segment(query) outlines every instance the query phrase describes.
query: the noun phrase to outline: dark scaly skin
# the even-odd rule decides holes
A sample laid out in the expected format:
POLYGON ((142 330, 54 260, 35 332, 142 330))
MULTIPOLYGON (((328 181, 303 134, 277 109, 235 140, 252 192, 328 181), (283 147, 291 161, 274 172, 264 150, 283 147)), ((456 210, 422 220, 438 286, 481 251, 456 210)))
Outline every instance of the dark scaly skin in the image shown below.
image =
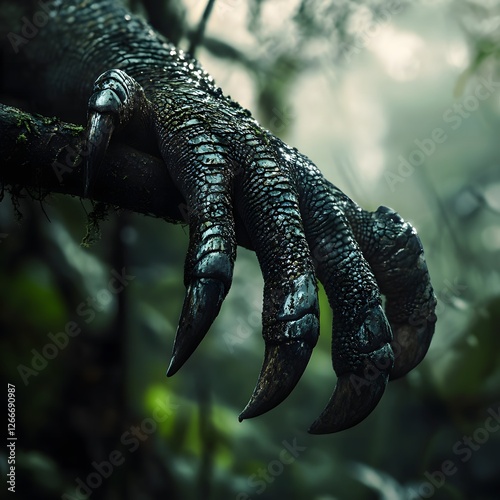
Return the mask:
MULTIPOLYGON (((435 300, 419 239, 411 225, 385 206, 372 213, 364 211, 325 178, 310 160, 259 126, 249 113, 223 94, 197 62, 174 47, 141 20, 113 1, 50 1, 51 18, 31 42, 21 47, 18 55, 8 54, 4 37, 9 30, 19 33, 19 28, 3 24, 2 42, 9 62, 5 85, 27 82, 20 92, 37 98, 40 109, 55 110, 64 118, 77 119, 88 108, 88 136, 91 153, 87 162, 86 192, 91 196, 93 183, 98 182, 98 170, 112 134, 121 134, 122 140, 162 157, 175 184, 188 203, 190 242, 185 267, 186 294, 168 375, 173 375, 193 352, 211 326, 230 287, 237 242, 255 250, 264 276, 263 336, 266 344, 265 360, 253 395, 239 420, 256 416, 273 408, 289 395, 304 371, 319 334, 316 274, 325 287, 334 314, 332 349, 333 366, 339 378, 331 400, 310 431, 314 433, 335 432, 355 425, 370 413, 383 395, 388 379, 404 375, 421 361, 429 346, 434 329, 435 300), (387 319, 382 309, 380 292, 385 293, 387 319), (27 68, 31 78, 21 79, 27 68)), ((36 2, 30 15, 38 8, 36 2)))

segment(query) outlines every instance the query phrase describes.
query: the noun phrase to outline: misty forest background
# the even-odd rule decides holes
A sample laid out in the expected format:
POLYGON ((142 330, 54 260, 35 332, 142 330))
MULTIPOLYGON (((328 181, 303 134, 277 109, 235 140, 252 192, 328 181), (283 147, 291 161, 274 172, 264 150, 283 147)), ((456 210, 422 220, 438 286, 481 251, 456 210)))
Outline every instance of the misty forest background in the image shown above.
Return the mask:
MULTIPOLYGON (((86 498, 75 493, 78 478, 83 482, 115 451, 123 458, 107 478, 90 477, 92 499, 341 499, 494 499, 500 490, 500 148, 500 4, 497 0, 380 1, 286 0, 216 0, 197 56, 224 91, 250 110, 268 128, 312 158, 329 179, 368 210, 390 205, 415 225, 421 237, 439 303, 436 333, 426 360, 404 379, 391 383, 376 411, 359 426, 335 435, 311 436, 305 432, 326 404, 336 382, 330 359, 330 312, 325 295, 321 293, 321 338, 302 380, 289 399, 268 414, 240 424, 236 419, 252 392, 263 359, 260 319, 263 281, 254 254, 239 248, 233 284, 220 315, 205 340, 179 373, 168 380, 165 375, 184 294, 183 263, 188 241, 187 227, 126 212, 114 212, 99 226, 103 237, 89 248, 81 246, 91 202, 53 194, 39 204, 27 194, 14 203, 6 192, 0 206, 0 363, 3 380, 17 385, 17 488, 20 499, 86 498), (18 365, 32 368, 33 350, 40 353, 51 341, 49 335, 64 331, 74 321, 81 330, 44 366, 22 379, 18 365), (109 280, 124 268, 132 278, 120 293, 110 292, 109 280), (134 426, 142 427, 141 440, 133 435, 134 426), (296 444, 295 456, 281 451, 296 444)), ((194 0, 132 1, 130 7, 150 17, 155 27, 187 49, 207 3, 194 0)), ((0 449, 1 466, 4 477, 6 448, 0 449)))

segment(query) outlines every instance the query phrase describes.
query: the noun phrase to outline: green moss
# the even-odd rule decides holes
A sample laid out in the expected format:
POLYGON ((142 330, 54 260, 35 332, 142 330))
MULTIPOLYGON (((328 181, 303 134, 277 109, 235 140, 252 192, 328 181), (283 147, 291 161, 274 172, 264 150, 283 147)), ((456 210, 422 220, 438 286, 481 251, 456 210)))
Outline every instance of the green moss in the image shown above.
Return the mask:
POLYGON ((84 128, 83 126, 72 124, 69 123, 65 125, 65 129, 69 131, 74 137, 78 136, 83 132, 84 128))
POLYGON ((50 126, 60 121, 57 117, 48 117, 42 116, 41 119, 42 123, 46 126, 50 126))
POLYGON ((27 143, 27 138, 25 134, 23 133, 17 137, 16 142, 19 144, 23 144, 27 143))
MULTIPOLYGON (((36 125, 37 121, 34 120, 32 116, 20 110, 14 110, 16 115, 15 122, 17 127, 26 130, 18 138, 18 142, 26 142, 27 138, 26 134, 38 133, 36 125)), ((64 123, 64 130, 75 137, 79 136, 83 132, 84 128, 83 126, 69 123, 64 123)), ((45 126, 53 126, 57 124, 62 124, 61 120, 56 117, 47 117, 39 115, 35 115, 36 119, 45 126)))
POLYGON ((86 233, 80 245, 85 248, 89 248, 97 241, 101 238, 100 222, 108 220, 109 216, 109 208, 107 204, 100 202, 94 203, 94 208, 92 212, 88 214, 87 218, 86 233))
POLYGON ((20 128, 25 128, 28 133, 32 133, 32 119, 30 115, 25 113, 21 111, 16 111, 17 116, 16 119, 16 126, 20 128))
MULTIPOLYGON (((84 129, 84 127, 80 125, 76 125, 71 123, 64 123, 64 130, 72 135, 76 137, 80 135, 84 129)), ((60 118, 54 116, 52 117, 48 117, 40 116, 42 123, 46 126, 63 125, 60 118)))

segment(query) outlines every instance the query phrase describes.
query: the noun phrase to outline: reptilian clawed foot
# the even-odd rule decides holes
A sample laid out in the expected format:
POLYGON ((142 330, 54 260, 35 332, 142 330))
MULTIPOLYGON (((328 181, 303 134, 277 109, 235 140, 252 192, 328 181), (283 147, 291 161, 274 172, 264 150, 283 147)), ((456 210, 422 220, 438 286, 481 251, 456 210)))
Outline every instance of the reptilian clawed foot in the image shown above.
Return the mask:
MULTIPOLYGON (((332 363, 338 377, 331 399, 309 431, 316 434, 340 431, 361 422, 379 403, 389 379, 400 377, 416 366, 426 354, 435 328, 435 299, 419 239, 413 227, 392 210, 382 207, 373 213, 364 211, 325 178, 311 161, 259 126, 247 111, 225 96, 195 60, 175 48, 143 22, 124 10, 98 1, 83 7, 91 18, 107 15, 115 19, 105 36, 117 46, 103 48, 109 69, 98 78, 88 105, 88 153, 85 164, 85 196, 98 184, 98 171, 112 135, 119 132, 146 150, 153 142, 175 186, 186 201, 190 236, 184 276, 186 294, 167 375, 172 375, 185 363, 208 332, 231 285, 238 235, 244 235, 244 243, 256 252, 264 278, 263 336, 265 343, 265 359, 254 391, 239 420, 258 416, 282 402, 295 387, 307 365, 320 331, 316 276, 323 284, 333 311, 332 338, 332 363), (386 295, 385 313, 380 295, 386 295)), ((59 15, 64 25, 65 7, 61 5, 59 15)))

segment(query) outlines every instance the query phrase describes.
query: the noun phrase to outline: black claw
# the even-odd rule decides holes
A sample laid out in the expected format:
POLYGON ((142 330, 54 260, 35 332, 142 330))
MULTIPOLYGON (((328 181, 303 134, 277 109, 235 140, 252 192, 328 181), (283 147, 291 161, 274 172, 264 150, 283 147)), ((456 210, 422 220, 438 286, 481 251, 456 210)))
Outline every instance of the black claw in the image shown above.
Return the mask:
MULTIPOLYGON (((347 373, 339 377, 331 398, 321 415, 311 426, 308 432, 312 434, 322 434, 338 432, 350 428, 364 420, 374 409, 380 401, 388 382, 388 373, 384 370, 377 370, 376 367, 374 371, 367 371, 362 375, 347 373)), ((388 344, 377 352, 382 355, 387 359, 392 357, 392 352, 388 344)))
MULTIPOLYGON (((279 404, 290 394, 302 375, 307 365, 316 341, 310 341, 302 339, 296 339, 287 343, 276 345, 267 345, 263 364, 256 386, 249 402, 239 416, 239 421, 260 415, 272 409, 279 404)), ((305 316, 286 325, 308 337, 317 338, 318 320, 314 314, 306 314, 305 316)))
POLYGON ((84 163, 84 197, 88 197, 91 193, 92 188, 105 155, 114 129, 114 119, 112 115, 92 112, 89 117, 87 139, 86 155, 84 163))
MULTIPOLYGON (((405 375, 421 362, 429 349, 434 332, 437 318, 435 312, 436 300, 422 252, 420 252, 414 268, 419 278, 416 297, 407 301, 406 308, 410 313, 404 322, 392 320, 391 322, 394 338, 391 343, 395 356, 395 364, 390 376, 390 380, 394 380, 405 375)), ((414 240, 420 241, 417 236, 414 240)))
POLYGON ((385 309, 394 337, 391 343, 395 358, 394 367, 390 375, 390 381, 404 376, 419 364, 425 356, 429 348, 435 328, 436 318, 435 311, 436 301, 424 256, 423 246, 414 228, 397 213, 386 207, 380 207, 370 216, 372 221, 368 223, 378 238, 378 243, 371 248, 367 248, 368 258, 376 277, 382 293, 386 296, 385 309))
POLYGON ((224 284, 219 280, 207 278, 199 278, 192 282, 187 289, 180 320, 175 339, 172 357, 170 364, 167 371, 167 376, 171 376, 176 373, 192 354, 206 334, 218 314, 226 293, 224 284))
POLYGON ((91 192, 92 185, 107 150, 108 145, 115 128, 122 128, 128 123, 135 111, 147 109, 148 103, 144 96, 142 87, 124 72, 118 69, 113 69, 105 72, 98 77, 94 85, 94 91, 89 100, 88 105, 89 116, 88 125, 85 170, 84 196, 88 196, 91 192))
POLYGON ((333 352, 334 365, 340 366, 342 370, 331 398, 321 415, 312 425, 308 432, 315 434, 323 434, 336 432, 347 429, 361 422, 373 411, 382 397, 394 364, 394 355, 389 343, 392 339, 391 331, 384 313, 379 304, 369 310, 358 332, 354 337, 356 342, 354 347, 356 354, 343 363, 339 363, 343 353, 333 352))
POLYGON ((394 367, 390 375, 390 380, 394 380, 405 375, 419 364, 425 356, 428 350, 435 330, 436 317, 433 312, 426 318, 422 319, 420 323, 416 325, 405 324, 401 325, 392 325, 394 337, 391 345, 395 354, 395 360, 394 367))

